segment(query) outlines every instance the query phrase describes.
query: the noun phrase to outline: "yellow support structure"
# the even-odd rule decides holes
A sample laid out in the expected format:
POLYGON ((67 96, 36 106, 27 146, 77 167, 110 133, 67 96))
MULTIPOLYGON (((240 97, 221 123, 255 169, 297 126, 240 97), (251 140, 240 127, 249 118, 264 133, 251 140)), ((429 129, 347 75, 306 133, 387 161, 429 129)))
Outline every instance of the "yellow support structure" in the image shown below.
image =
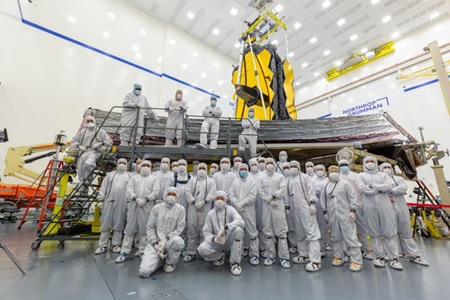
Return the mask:
POLYGON ((433 223, 437 221, 434 214, 434 211, 431 211, 431 217, 429 220, 426 216, 426 214, 425 210, 422 210, 421 212, 422 214, 422 218, 426 227, 426 228, 433 238, 437 238, 441 239, 442 237, 438 229, 436 229, 433 223))
MULTIPOLYGON (((326 73, 326 77, 327 81, 330 81, 337 78, 338 77, 350 72, 367 64, 378 59, 387 55, 394 52, 395 51, 394 46, 394 42, 390 42, 378 48, 373 50, 375 53, 374 57, 373 57, 369 59, 368 60, 367 55, 359 55, 363 57, 363 60, 360 62, 350 66, 340 71, 337 68, 330 71, 326 73)), ((356 55, 352 56, 355 57, 356 55)))

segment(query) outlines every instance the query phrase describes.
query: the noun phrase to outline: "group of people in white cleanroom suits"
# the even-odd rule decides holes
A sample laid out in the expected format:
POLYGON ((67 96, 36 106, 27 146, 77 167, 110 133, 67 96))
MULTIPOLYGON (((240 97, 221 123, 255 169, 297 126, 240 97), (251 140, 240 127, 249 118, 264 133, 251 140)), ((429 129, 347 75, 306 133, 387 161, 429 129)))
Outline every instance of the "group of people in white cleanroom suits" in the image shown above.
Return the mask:
POLYGON ((241 275, 241 260, 248 256, 251 265, 259 265, 261 257, 265 266, 275 264, 278 256, 281 267, 290 269, 290 254, 296 254, 291 261, 296 264, 306 264, 305 269, 310 272, 319 271, 324 250, 332 251, 332 265, 338 267, 349 261, 349 270, 360 272, 364 259, 373 260, 375 267, 385 267, 385 259, 393 269, 403 269, 398 257, 400 253, 415 263, 428 265, 418 252, 409 223, 409 213, 404 196, 406 185, 402 177, 394 176, 391 164, 384 163, 377 167, 377 160, 369 155, 363 162, 364 171, 358 175, 350 170, 351 164, 343 159, 335 166, 329 166, 327 173, 324 166, 307 162, 304 174, 298 161, 287 161, 287 152, 281 151, 278 163, 271 158, 251 158, 248 165, 239 157, 234 158, 233 166, 228 158, 222 158, 219 164, 212 164, 208 175, 208 165, 194 161, 194 172, 187 173, 187 160, 181 159, 172 164, 168 158, 162 158, 158 172, 151 172, 152 162, 145 160, 139 163, 134 174, 126 171, 126 159, 118 159, 117 170, 108 173, 101 186, 97 205, 101 210, 101 234, 96 254, 107 252, 112 228, 111 251, 120 253, 115 262, 122 263, 128 259, 134 244, 137 249, 135 255, 142 258, 139 270, 140 277, 148 277, 161 266, 167 272, 173 272, 181 254, 184 262, 190 262, 198 256, 218 267, 225 263, 225 252, 230 252, 229 262, 232 274, 241 275), (373 257, 369 250, 368 234, 372 242, 373 257), (400 252, 397 243, 397 236, 400 241, 400 252), (320 222, 325 224, 325 230, 321 228, 320 222))

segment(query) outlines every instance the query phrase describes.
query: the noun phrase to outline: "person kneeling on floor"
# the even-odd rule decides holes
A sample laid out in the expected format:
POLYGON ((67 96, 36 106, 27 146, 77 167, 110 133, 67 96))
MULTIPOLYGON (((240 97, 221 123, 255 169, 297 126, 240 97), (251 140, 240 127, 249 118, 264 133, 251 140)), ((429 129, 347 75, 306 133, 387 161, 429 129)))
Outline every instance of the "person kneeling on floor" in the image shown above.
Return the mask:
POLYGON ((208 212, 203 230, 204 240, 198 248, 198 252, 206 261, 211 262, 216 266, 220 266, 224 264, 224 260, 225 256, 224 251, 231 251, 230 257, 231 271, 233 275, 240 275, 242 271, 240 264, 241 260, 242 242, 244 235, 244 221, 236 209, 230 206, 226 205, 226 193, 223 191, 217 191, 215 197, 214 208, 208 212))
POLYGON ((141 263, 139 269, 139 276, 147 278, 160 267, 164 264, 164 271, 168 273, 173 272, 178 261, 182 250, 184 247, 184 242, 180 235, 183 231, 186 224, 185 210, 183 206, 177 203, 178 191, 176 187, 169 187, 164 196, 164 202, 154 206, 151 212, 147 225, 147 233, 148 243, 145 248, 141 263))

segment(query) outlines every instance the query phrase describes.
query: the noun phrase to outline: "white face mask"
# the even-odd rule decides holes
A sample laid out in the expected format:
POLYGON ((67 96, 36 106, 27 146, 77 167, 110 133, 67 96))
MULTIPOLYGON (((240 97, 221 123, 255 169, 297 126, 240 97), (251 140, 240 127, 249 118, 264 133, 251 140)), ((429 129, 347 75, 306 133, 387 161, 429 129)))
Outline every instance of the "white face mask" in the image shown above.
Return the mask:
POLYGON ((280 157, 280 161, 282 162, 286 162, 287 160, 287 156, 283 155, 281 156, 280 157))
POLYGON ((274 165, 272 164, 267 164, 266 167, 266 169, 270 172, 274 170, 274 165))
POLYGON ((316 174, 318 177, 323 177, 324 175, 324 171, 317 171, 316 174))
POLYGON ((259 169, 263 170, 265 167, 265 163, 261 162, 263 163, 259 163, 259 169))
POLYGON ((242 162, 237 161, 239 162, 234 162, 234 168, 238 169, 241 163, 242 162))
POLYGON ((117 167, 117 170, 121 172, 126 171, 127 166, 123 164, 119 164, 117 167))
POLYGON ((229 164, 225 163, 221 164, 221 170, 224 171, 228 171, 229 169, 229 164))
POLYGON ((165 200, 167 204, 172 205, 175 203, 177 198, 175 197, 177 196, 170 195, 168 197, 167 195, 165 200))
POLYGON ((284 169, 283 172, 284 176, 286 176, 286 177, 290 175, 290 169, 284 169))
POLYGON ((329 179, 333 182, 335 182, 339 181, 339 174, 337 173, 330 173, 329 175, 329 179))
POLYGON ((251 165, 251 170, 253 173, 257 173, 259 170, 258 166, 253 165, 252 167, 251 165))
POLYGON ((392 169, 388 168, 384 168, 386 169, 383 169, 383 173, 385 173, 390 176, 392 175, 392 169))
POLYGON ((226 204, 225 201, 219 200, 215 200, 214 204, 216 209, 221 210, 225 207, 226 204))
POLYGON ((210 170, 210 174, 211 176, 214 175, 217 171, 217 169, 215 168, 211 168, 210 170))
POLYGON ((187 169, 187 167, 183 165, 180 165, 178 168, 178 172, 182 174, 186 173, 187 169))
POLYGON ((162 163, 161 166, 161 170, 163 171, 167 171, 169 169, 169 165, 166 163, 162 163))
POLYGON ((95 127, 95 123, 90 123, 92 122, 88 123, 87 122, 86 127, 89 129, 93 129, 95 127))
POLYGON ((296 176, 299 172, 300 171, 296 168, 291 168, 290 171, 290 175, 292 176, 296 176))
POLYGON ((144 176, 146 176, 150 174, 150 168, 148 167, 142 167, 141 170, 141 174, 144 176))
POLYGON ((182 94, 177 94, 176 97, 177 100, 182 100, 182 96, 183 98, 182 94))
POLYGON ((205 177, 206 175, 206 170, 205 170, 201 169, 203 170, 198 170, 198 176, 201 177, 205 177))
POLYGON ((314 170, 313 167, 307 167, 306 169, 306 173, 310 175, 314 174, 314 170))
POLYGON ((178 167, 172 167, 172 172, 177 173, 178 171, 178 167))
POLYGON ((370 163, 366 163, 365 166, 368 170, 374 170, 376 167, 375 163, 369 162, 370 163))
POLYGON ((141 95, 142 91, 140 90, 135 90, 134 92, 136 96, 137 96, 141 95))

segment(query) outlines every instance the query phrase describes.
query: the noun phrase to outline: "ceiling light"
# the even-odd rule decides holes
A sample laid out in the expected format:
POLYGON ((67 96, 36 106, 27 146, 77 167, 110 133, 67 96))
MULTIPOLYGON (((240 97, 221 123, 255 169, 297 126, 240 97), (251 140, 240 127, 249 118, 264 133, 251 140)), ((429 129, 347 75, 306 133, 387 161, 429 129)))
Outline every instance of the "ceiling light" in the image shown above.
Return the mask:
POLYGON ((391 20, 391 16, 389 15, 386 16, 382 18, 382 22, 385 23, 391 20))
POLYGON ((198 56, 199 55, 198 52, 194 51, 192 55, 194 56, 198 56))
POLYGON ((342 63, 341 61, 336 61, 335 63, 335 67, 336 65, 337 67, 343 64, 342 63))
POLYGON ((234 45, 235 48, 239 48, 240 47, 240 43, 236 42, 234 45))
POLYGON ((220 32, 220 30, 216 28, 214 28, 212 32, 213 34, 218 35, 220 32))
POLYGON ((306 62, 301 65, 304 69, 305 68, 308 66, 308 62, 307 64, 306 62))
POLYGON ((193 19, 195 16, 195 14, 191 12, 189 12, 188 11, 187 16, 189 19, 193 19))
POLYGON ((174 44, 175 46, 176 42, 174 39, 170 39, 169 42, 169 44, 173 46, 174 44))
POLYGON ((351 36, 350 39, 352 41, 356 40, 356 39, 359 37, 355 34, 351 36))
POLYGON ((103 31, 102 35, 103 35, 104 38, 109 39, 110 35, 111 34, 107 31, 103 31))
POLYGON ((367 52, 369 50, 366 48, 364 48, 360 50, 362 52, 360 53, 364 53, 363 54, 367 52))
POLYGON ((298 22, 294 24, 294 28, 298 30, 302 25, 300 25, 302 24, 298 22))
POLYGON ((288 52, 288 57, 293 57, 294 55, 293 51, 292 53, 291 51, 289 54, 288 52))
POLYGON ((277 40, 273 40, 271 43, 271 44, 276 45, 278 44, 278 41, 277 40))
POLYGON ((319 72, 315 72, 314 75, 316 77, 320 75, 320 73, 319 72))
POLYGON ((346 20, 343 18, 339 20, 338 19, 337 24, 339 26, 341 26, 346 23, 346 20))
POLYGON ((438 17, 439 16, 439 12, 436 12, 430 15, 430 19, 434 19, 438 17))
POLYGON ((327 56, 328 55, 331 53, 330 50, 325 50, 323 53, 323 55, 327 56))
POLYGON ((115 19, 115 15, 113 13, 109 12, 108 13, 108 19, 112 21, 115 19))
POLYGON ((72 15, 68 15, 67 20, 68 18, 68 21, 72 23, 76 23, 77 21, 76 17, 72 15))
POLYGON ((312 45, 314 43, 317 42, 317 38, 316 37, 312 37, 309 41, 312 45))
POLYGON ((222 81, 221 79, 218 83, 219 86, 223 85, 224 83, 223 79, 222 81))
POLYGON ((141 35, 145 36, 147 32, 146 31, 145 29, 141 29, 140 32, 141 35))
POLYGON ((234 17, 238 12, 238 10, 236 8, 232 8, 230 11, 230 12, 234 17))
POLYGON ((133 45, 132 46, 132 50, 137 52, 137 51, 141 50, 140 49, 139 45, 135 44, 133 45))
POLYGON ((282 11, 284 7, 283 6, 279 4, 279 6, 278 4, 275 8, 275 11, 279 13, 280 12, 282 11))
POLYGON ((400 35, 400 33, 399 32, 395 32, 390 36, 393 38, 399 37, 400 35))
POLYGON ((373 5, 379 2, 381 0, 371 0, 371 2, 373 5))
POLYGON ((329 7, 331 4, 331 2, 327 0, 328 1, 326 1, 322 3, 322 7, 325 8, 329 7))
POLYGON ((295 85, 298 86, 300 85, 300 82, 296 82, 295 85))
POLYGON ((183 68, 181 69, 185 69, 184 70, 188 68, 188 64, 184 63, 183 63, 181 67, 183 68))
POLYGON ((214 67, 218 67, 219 65, 220 64, 216 62, 214 63, 213 64, 214 67))
POLYGON ((203 72, 199 75, 203 78, 205 78, 207 75, 207 73, 205 72, 203 72))

